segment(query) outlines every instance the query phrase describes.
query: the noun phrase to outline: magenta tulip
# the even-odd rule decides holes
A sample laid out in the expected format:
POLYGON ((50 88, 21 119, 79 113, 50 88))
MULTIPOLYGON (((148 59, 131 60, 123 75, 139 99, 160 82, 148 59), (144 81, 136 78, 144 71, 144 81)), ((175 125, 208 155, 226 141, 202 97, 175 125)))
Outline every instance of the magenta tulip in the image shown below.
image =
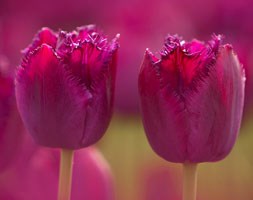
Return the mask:
POLYGON ((62 31, 55 33, 49 29, 44 28, 38 33, 33 42, 24 52, 24 57, 20 67, 18 67, 16 78, 16 92, 17 104, 24 123, 28 131, 33 137, 38 144, 50 147, 59 147, 69 149, 77 149, 88 146, 98 141, 104 134, 109 124, 112 114, 116 66, 116 58, 118 46, 117 37, 110 42, 106 38, 95 26, 91 25, 79 28, 75 31, 68 33, 62 31))
POLYGON ((236 140, 240 126, 244 99, 244 88, 245 80, 244 71, 235 54, 231 45, 221 45, 221 36, 214 36, 210 42, 205 43, 195 40, 189 42, 185 42, 176 36, 168 36, 161 52, 161 58, 158 58, 147 49, 139 77, 139 89, 144 127, 150 144, 155 152, 168 161, 182 163, 189 162, 194 163, 216 161, 223 159, 231 150, 236 140))
MULTIPOLYGON (((60 151, 42 147, 40 148, 37 147, 31 151, 21 152, 19 156, 25 156, 26 159, 20 159, 12 169, 0 181, 0 198, 4 200, 57 200, 58 181, 60 156, 60 151)), ((71 197, 72 200, 81 200, 85 199, 94 200, 114 200, 114 192, 112 176, 108 164, 98 150, 94 148, 86 148, 76 152, 73 167, 73 191, 71 197)), ((27 143, 25 144, 35 146, 32 144, 27 143)))
POLYGON ((2 55, 0 55, 0 173, 7 169, 11 164, 16 159, 20 149, 24 134, 22 123, 17 109, 15 100, 14 83, 13 78, 9 71, 9 67, 7 59, 2 55))

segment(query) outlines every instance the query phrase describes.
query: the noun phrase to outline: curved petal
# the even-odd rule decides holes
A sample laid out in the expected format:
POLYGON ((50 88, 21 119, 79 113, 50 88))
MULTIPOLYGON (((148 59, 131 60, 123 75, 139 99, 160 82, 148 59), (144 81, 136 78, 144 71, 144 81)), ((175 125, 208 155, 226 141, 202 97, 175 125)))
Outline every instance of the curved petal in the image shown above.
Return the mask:
POLYGON ((175 162, 180 162, 184 161, 186 152, 185 143, 185 133, 184 129, 186 126, 181 124, 186 122, 183 114, 184 110, 183 106, 178 99, 176 94, 160 87, 160 82, 161 80, 159 72, 158 65, 154 64, 151 55, 147 52, 142 65, 141 71, 139 77, 139 90, 141 99, 142 117, 144 126, 149 142, 156 153, 167 160, 175 162))
POLYGON ((209 76, 197 87, 197 92, 189 92, 187 104, 189 119, 191 125, 188 144, 189 159, 193 162, 198 162, 215 161, 223 159, 231 150, 237 137, 241 121, 243 103, 244 93, 244 75, 240 64, 237 58, 234 54, 231 46, 226 45, 220 49, 216 63, 209 72, 209 76))
POLYGON ((55 33, 50 29, 46 27, 44 27, 38 32, 34 38, 32 43, 22 52, 26 55, 28 55, 28 53, 33 51, 37 48, 41 46, 42 44, 46 44, 52 47, 52 48, 56 48, 57 37, 55 33))
POLYGON ((26 67, 18 69, 16 81, 16 94, 18 106, 23 120, 28 130, 39 144, 54 147, 61 147, 73 149, 81 148, 82 132, 84 130, 86 114, 86 110, 92 97, 89 91, 85 89, 85 86, 81 85, 73 78, 66 71, 60 63, 59 59, 55 54, 52 48, 47 45, 43 45, 32 54, 26 67))
POLYGON ((90 90, 91 90, 93 96, 92 100, 87 108, 85 125, 85 129, 83 131, 83 140, 82 140, 84 144, 88 142, 93 143, 102 137, 106 130, 109 124, 110 120, 112 116, 113 108, 114 97, 115 83, 116 70, 117 54, 117 50, 108 58, 112 60, 110 60, 106 63, 94 64, 90 66, 92 66, 91 73, 94 73, 90 76, 92 77, 91 81, 91 86, 90 90), (97 69, 94 68, 97 67, 97 69))

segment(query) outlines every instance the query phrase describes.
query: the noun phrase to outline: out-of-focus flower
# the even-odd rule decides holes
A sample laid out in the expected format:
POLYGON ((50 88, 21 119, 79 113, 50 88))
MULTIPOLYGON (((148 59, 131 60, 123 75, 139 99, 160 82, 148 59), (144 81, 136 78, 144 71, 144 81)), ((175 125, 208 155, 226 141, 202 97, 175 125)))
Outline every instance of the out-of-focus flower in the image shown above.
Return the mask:
POLYGON ((22 123, 16 106, 14 91, 14 86, 13 79, 11 75, 8 70, 8 63, 7 58, 0 54, 0 171, 2 171, 11 164, 16 157, 20 149, 22 141, 23 135, 22 123))
POLYGON ((151 163, 145 163, 148 165, 142 166, 140 176, 139 175, 141 188, 140 190, 141 196, 140 200, 152 200, 156 199, 163 200, 177 200, 182 199, 181 195, 181 191, 180 178, 179 173, 176 172, 179 170, 175 170, 167 165, 165 166, 159 163, 159 164, 153 162, 151 163))
POLYGON ((245 80, 244 71, 232 49, 231 45, 220 45, 221 39, 219 36, 214 36, 212 40, 206 44, 196 40, 189 42, 185 42, 176 36, 168 36, 165 41, 160 60, 147 49, 139 77, 139 90, 141 101, 143 123, 149 142, 156 153, 165 159, 172 162, 200 162, 217 161, 224 158, 231 150, 237 137, 240 125, 242 113, 244 96, 244 84, 245 80))
POLYGON ((16 77, 16 93, 17 103, 21 116, 28 131, 33 137, 37 143, 45 146, 66 148, 71 149, 76 149, 88 146, 94 143, 101 138, 107 128, 112 115, 112 111, 114 91, 116 67, 116 59, 118 46, 117 37, 111 42, 108 42, 106 38, 94 25, 79 27, 77 31, 67 33, 63 31, 56 33, 44 27, 35 38, 33 42, 28 48, 24 50, 24 57, 21 66, 19 66, 16 77))
MULTIPOLYGON (((14 167, 5 177, 5 179, 0 179, 0 197, 6 197, 11 198, 14 200, 24 200, 22 199, 31 200, 53 200, 57 199, 60 154, 58 150, 55 150, 37 147, 36 149, 26 162, 21 162, 14 167)), ((88 199, 91 200, 114 200, 113 182, 110 170, 108 165, 100 153, 94 148, 88 148, 76 152, 74 159, 73 170, 72 194, 71 199, 76 200, 88 199)))

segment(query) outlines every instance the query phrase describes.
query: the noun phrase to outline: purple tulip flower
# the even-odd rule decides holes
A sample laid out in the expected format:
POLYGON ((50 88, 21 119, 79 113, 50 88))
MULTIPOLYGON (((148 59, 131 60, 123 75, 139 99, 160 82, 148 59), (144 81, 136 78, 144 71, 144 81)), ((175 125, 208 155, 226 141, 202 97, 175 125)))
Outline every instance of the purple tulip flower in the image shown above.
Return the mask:
POLYGON ((77 149, 88 146, 98 141, 104 134, 109 124, 112 114, 115 81, 116 65, 116 59, 118 46, 117 37, 110 42, 108 42, 106 37, 93 25, 79 27, 77 30, 69 33, 62 31, 55 33, 48 28, 44 28, 39 32, 30 46, 24 50, 24 57, 22 62, 17 71, 16 80, 16 95, 18 107, 25 126, 38 144, 50 147, 57 147, 69 149, 77 149))
POLYGON ((181 163, 188 162, 194 163, 216 161, 223 159, 231 150, 236 140, 241 122, 244 98, 244 92, 245 78, 244 71, 235 54, 231 45, 221 45, 221 36, 213 36, 213 39, 206 44, 196 40, 187 43, 176 36, 168 36, 161 52, 161 58, 158 58, 147 49, 139 77, 139 92, 141 101, 142 115, 145 131, 150 144, 155 152, 168 161, 181 163))

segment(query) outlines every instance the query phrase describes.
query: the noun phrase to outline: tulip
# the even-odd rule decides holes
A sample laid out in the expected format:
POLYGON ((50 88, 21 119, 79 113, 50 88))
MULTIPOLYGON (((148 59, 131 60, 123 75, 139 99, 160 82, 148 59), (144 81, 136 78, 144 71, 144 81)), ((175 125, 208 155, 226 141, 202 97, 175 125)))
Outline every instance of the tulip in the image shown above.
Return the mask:
POLYGON ((178 36, 168 36, 161 52, 161 59, 158 58, 147 49, 139 76, 139 92, 141 101, 142 117, 145 131, 149 142, 154 151, 160 156, 168 161, 180 163, 184 163, 184 174, 185 178, 184 187, 184 199, 191 200, 196 199, 196 163, 217 161, 222 159, 228 155, 236 141, 241 121, 243 107, 245 78, 244 71, 235 54, 231 45, 221 45, 221 36, 213 36, 212 40, 206 44, 196 40, 189 42, 182 41, 178 36))
POLYGON ((108 126, 112 113, 115 77, 116 53, 118 46, 116 37, 110 44, 107 40, 94 26, 84 26, 75 31, 68 33, 62 31, 55 33, 49 29, 43 28, 35 38, 33 42, 28 48, 24 50, 24 57, 22 63, 18 68, 16 78, 16 92, 17 104, 22 118, 26 128, 38 144, 50 147, 59 147, 69 149, 77 149, 86 147, 96 142, 101 138, 108 126))
POLYGON ((59 200, 70 200, 72 170, 73 150, 83 148, 91 145, 98 141, 104 134, 109 124, 112 114, 116 68, 116 60, 118 45, 118 35, 110 43, 107 39, 94 25, 79 27, 77 30, 69 33, 62 31, 55 33, 51 30, 47 28, 43 28, 34 39, 32 43, 23 51, 24 55, 21 65, 17 68, 16 83, 16 96, 18 108, 25 126, 36 142, 41 145, 49 147, 55 147, 62 148, 60 167, 59 186, 59 200))
POLYGON ((195 163, 222 160, 231 150, 237 137, 240 125, 242 113, 244 94, 244 71, 232 49, 231 45, 221 45, 219 36, 214 36, 212 41, 206 44, 195 40, 186 44, 176 36, 170 36, 166 38, 164 48, 161 53, 161 59, 159 59, 147 49, 139 77, 139 90, 141 101, 142 114, 144 126, 149 142, 156 153, 168 161, 184 163, 186 161, 195 163))

